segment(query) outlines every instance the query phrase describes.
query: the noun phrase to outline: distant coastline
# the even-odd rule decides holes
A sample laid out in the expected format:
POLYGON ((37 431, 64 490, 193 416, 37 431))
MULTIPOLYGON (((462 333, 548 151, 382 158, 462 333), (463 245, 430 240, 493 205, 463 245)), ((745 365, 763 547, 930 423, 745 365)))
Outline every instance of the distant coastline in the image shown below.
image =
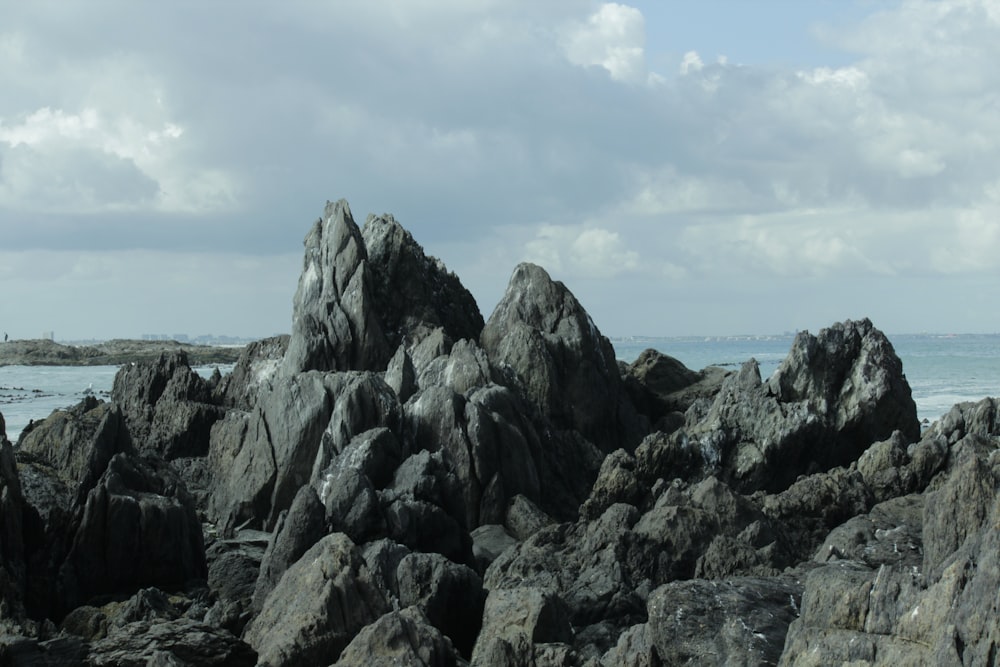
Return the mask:
POLYGON ((190 363, 196 365, 219 363, 235 363, 245 346, 213 346, 184 343, 171 340, 129 340, 117 339, 89 345, 67 345, 44 339, 19 340, 0 343, 0 366, 20 365, 33 366, 84 366, 115 365, 157 359, 162 353, 182 350, 186 352, 190 363))

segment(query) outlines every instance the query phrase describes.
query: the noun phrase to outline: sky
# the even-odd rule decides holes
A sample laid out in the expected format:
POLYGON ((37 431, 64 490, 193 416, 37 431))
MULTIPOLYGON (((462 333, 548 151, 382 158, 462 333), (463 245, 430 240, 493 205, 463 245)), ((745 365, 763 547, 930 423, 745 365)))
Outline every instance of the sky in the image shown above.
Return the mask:
POLYGON ((58 341, 180 333, 261 337, 289 331, 304 237, 329 200, 347 199, 359 224, 370 214, 390 213, 468 286, 488 319, 518 262, 534 261, 570 288, 606 336, 672 336, 815 331, 838 321, 868 317, 886 333, 1000 333, 1000 0, 683 0, 601 3, 588 0, 383 0, 137 3, 126 0, 0 1, 0 329, 19 339, 53 331, 58 341))

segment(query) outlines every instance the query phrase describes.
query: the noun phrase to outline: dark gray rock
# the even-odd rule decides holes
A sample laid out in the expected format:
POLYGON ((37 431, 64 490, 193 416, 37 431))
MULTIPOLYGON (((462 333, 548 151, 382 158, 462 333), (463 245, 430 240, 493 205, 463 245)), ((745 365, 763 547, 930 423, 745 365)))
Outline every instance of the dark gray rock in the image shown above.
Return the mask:
POLYGON ((30 667, 60 667, 84 664, 88 653, 88 647, 84 641, 77 637, 67 636, 43 640, 32 637, 5 634, 0 636, 0 664, 30 667))
POLYGON ((738 374, 729 377, 707 413, 690 413, 684 435, 701 454, 706 469, 742 492, 765 489, 774 493, 788 487, 800 475, 851 464, 871 443, 889 438, 896 429, 911 443, 921 437, 915 407, 900 361, 887 338, 866 319, 858 322, 849 321, 821 330, 817 337, 802 331, 796 338, 788 355, 768 382, 762 382, 756 362, 747 362, 738 374))
MULTIPOLYGON (((335 462, 331 467, 338 469, 347 468, 352 469, 367 477, 375 489, 383 489, 389 484, 396 470, 402 461, 402 447, 395 433, 387 427, 377 427, 355 435, 337 457, 335 462)), ((320 484, 321 489, 325 481, 320 484)))
POLYGON ((649 614, 648 629, 658 657, 665 665, 692 664, 730 666, 749 666, 775 664, 781 655, 788 626, 797 616, 803 587, 792 578, 747 578, 738 577, 721 581, 695 580, 674 582, 658 588, 649 596, 648 609, 649 614))
POLYGON ((418 607, 408 607, 401 610, 389 612, 360 631, 341 654, 334 667, 396 667, 402 665, 420 665, 424 667, 454 667, 461 664, 449 639, 430 623, 418 607))
POLYGON ((281 514, 262 559, 258 575, 251 594, 253 601, 253 610, 259 613, 267 597, 278 583, 285 571, 326 534, 326 525, 324 507, 314 490, 307 485, 302 487, 296 495, 289 510, 281 514))
POLYGON ((213 402, 212 390, 208 382, 191 369, 185 352, 179 351, 174 353, 161 355, 155 362, 140 362, 123 365, 116 375, 111 395, 112 401, 120 407, 135 447, 157 453, 168 460, 176 457, 203 455, 207 453, 212 425, 224 415, 225 410, 213 402))
POLYGON ((24 618, 24 598, 27 572, 24 539, 24 502, 13 449, 4 432, 0 442, 0 622, 4 619, 14 621, 15 625, 24 618))
POLYGON ((489 319, 482 333, 482 345, 494 365, 501 370, 507 383, 514 387, 558 429, 575 430, 606 453, 619 448, 634 449, 649 428, 639 417, 625 391, 610 342, 601 334, 589 316, 573 295, 562 283, 553 281, 543 269, 531 264, 521 264, 515 269, 504 296, 489 319))
POLYGON ((227 667, 251 667, 257 664, 257 654, 245 643, 228 632, 184 617, 169 621, 137 621, 111 631, 107 637, 91 644, 85 664, 98 666, 133 667, 196 665, 227 667))
POLYGON ((386 523, 377 493, 367 476, 352 468, 336 468, 325 476, 320 491, 320 498, 325 510, 325 520, 330 532, 343 532, 357 543, 363 543, 386 535, 386 523))
POLYGON ((542 510, 528 498, 518 493, 511 500, 508 506, 505 518, 504 525, 510 534, 520 541, 524 541, 539 531, 554 524, 554 519, 542 510))
POLYGON ((276 378, 269 389, 259 397, 257 406, 250 413, 233 411, 212 430, 209 460, 215 476, 207 514, 227 532, 247 522, 254 527, 273 528, 279 513, 289 507, 297 491, 305 484, 321 485, 321 479, 335 459, 350 443, 354 436, 379 427, 398 428, 401 412, 393 393, 377 375, 365 372, 328 373, 308 372, 289 377, 276 378))
POLYGON ((328 202, 322 218, 317 221, 305 239, 305 253, 303 267, 294 299, 292 332, 281 372, 288 377, 307 370, 324 370, 383 369, 392 353, 375 311, 371 271, 364 242, 346 201, 341 200, 335 203, 328 202))
POLYGON ((513 589, 491 590, 487 598, 483 618, 483 626, 474 649, 471 664, 478 666, 508 666, 538 664, 536 657, 546 651, 545 644, 570 644, 573 640, 573 629, 565 606, 558 596, 546 590, 532 587, 522 587, 513 589))
POLYGON ((60 479, 70 489, 74 502, 82 502, 106 468, 112 456, 132 449, 123 414, 117 405, 103 402, 90 396, 68 410, 56 411, 36 425, 20 442, 18 451, 32 456, 50 466, 60 479))
POLYGON ((258 652, 260 663, 274 666, 312 664, 327 664, 335 660, 360 630, 389 611, 385 600, 373 582, 364 560, 354 544, 344 534, 331 534, 319 541, 286 571, 279 583, 266 599, 260 613, 247 627, 244 638, 258 652))
POLYGON ((652 349, 642 351, 635 361, 623 368, 623 378, 628 392, 638 410, 647 417, 660 430, 666 430, 669 414, 686 412, 696 400, 712 400, 719 391, 728 371, 718 367, 709 367, 699 371, 690 370, 679 360, 652 349))
POLYGON ((475 529, 470 533, 473 543, 473 553, 476 565, 476 570, 481 573, 505 551, 517 544, 518 540, 511 535, 502 525, 494 524, 485 524, 475 529))
POLYGON ((393 353, 401 344, 416 342, 440 326, 454 339, 477 338, 482 327, 482 317, 472 296, 439 260, 426 256, 423 250, 391 216, 368 217, 363 235, 354 221, 347 203, 342 200, 327 205, 323 215, 306 238, 304 267, 293 304, 293 329, 283 368, 285 374, 290 375, 307 370, 384 370, 393 353))
POLYGON ((410 549, 387 538, 383 538, 364 545, 363 555, 373 582, 393 609, 399 609, 399 588, 397 578, 398 567, 403 558, 411 553, 410 549))
POLYGON ((390 215, 368 216, 362 233, 373 275, 372 285, 382 329, 387 335, 392 349, 402 342, 419 340, 432 330, 440 327, 454 340, 466 339, 477 340, 484 326, 483 318, 473 297, 454 274, 448 271, 440 260, 426 255, 423 249, 403 227, 390 215))
POLYGON ((193 607, 186 615, 227 630, 239 637, 255 610, 253 604, 255 589, 269 540, 260 540, 260 534, 249 531, 241 531, 232 539, 215 539, 206 550, 206 559, 208 563, 208 586, 213 603, 200 616, 193 607))
POLYGON ((873 569, 887 564, 899 569, 914 568, 919 570, 923 563, 923 518, 925 502, 925 494, 913 494, 890 499, 874 506, 869 513, 853 517, 832 530, 815 553, 813 560, 821 563, 845 560, 860 562, 873 569))
POLYGON ((480 629, 486 595, 481 579, 477 573, 466 566, 453 563, 439 554, 412 553, 401 559, 396 572, 400 605, 405 606, 416 606, 423 612, 429 623, 446 635, 461 655, 469 657, 480 629))
POLYGON ((250 410, 255 406, 258 395, 278 373, 289 344, 289 335, 281 335, 252 342, 243 349, 231 372, 223 377, 213 392, 215 402, 226 407, 250 410))
POLYGON ((445 386, 432 386, 416 395, 405 406, 409 434, 416 448, 440 453, 444 461, 456 476, 456 489, 462 497, 453 505, 458 511, 454 516, 468 531, 483 523, 496 523, 502 520, 509 499, 518 494, 539 499, 541 491, 536 459, 539 447, 534 429, 516 413, 517 399, 505 388, 493 385, 473 390, 467 397, 445 386))
POLYGON ((169 589, 179 589, 192 580, 205 579, 207 572, 201 527, 192 501, 180 480, 168 465, 153 458, 142 459, 124 454, 117 454, 111 459, 105 472, 88 495, 72 535, 69 552, 59 571, 59 581, 64 612, 101 593, 128 593, 150 585, 169 589))

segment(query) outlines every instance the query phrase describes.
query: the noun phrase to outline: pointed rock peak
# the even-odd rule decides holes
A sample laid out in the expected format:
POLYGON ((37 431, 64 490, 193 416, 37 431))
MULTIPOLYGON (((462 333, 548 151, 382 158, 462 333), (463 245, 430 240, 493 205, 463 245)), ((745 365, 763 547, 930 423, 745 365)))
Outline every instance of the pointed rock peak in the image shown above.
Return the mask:
POLYGON ((426 254, 423 248, 393 216, 387 215, 369 216, 362 232, 368 255, 379 319, 392 347, 402 343, 413 344, 440 327, 453 340, 478 339, 484 324, 483 319, 474 298, 455 275, 447 270, 443 262, 426 254))
POLYGON ((564 319, 571 318, 581 328, 599 336, 592 320, 573 294, 563 283, 553 280, 543 267, 525 262, 515 268, 505 293, 488 321, 487 328, 494 329, 493 333, 502 333, 496 330, 503 323, 519 322, 546 333, 555 333, 564 319))
POLYGON ((509 382, 559 428, 575 429, 605 452, 620 447, 633 448, 640 438, 644 427, 624 391, 611 344, 599 331, 585 310, 565 285, 552 279, 544 269, 534 264, 522 263, 516 267, 506 291, 487 323, 481 336, 482 346, 495 366, 504 370, 509 382))

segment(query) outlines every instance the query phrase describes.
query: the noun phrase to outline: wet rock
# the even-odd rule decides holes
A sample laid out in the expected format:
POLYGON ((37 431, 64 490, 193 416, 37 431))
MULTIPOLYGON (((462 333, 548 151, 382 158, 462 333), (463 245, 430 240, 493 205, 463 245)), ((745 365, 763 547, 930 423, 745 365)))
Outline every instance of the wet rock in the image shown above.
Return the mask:
POLYGON ((273 665, 326 664, 336 659, 360 630, 389 611, 386 602, 374 585, 364 560, 354 544, 344 534, 331 534, 319 541, 285 572, 279 583, 267 597, 259 614, 247 627, 244 638, 259 654, 259 660, 264 664, 273 665))

